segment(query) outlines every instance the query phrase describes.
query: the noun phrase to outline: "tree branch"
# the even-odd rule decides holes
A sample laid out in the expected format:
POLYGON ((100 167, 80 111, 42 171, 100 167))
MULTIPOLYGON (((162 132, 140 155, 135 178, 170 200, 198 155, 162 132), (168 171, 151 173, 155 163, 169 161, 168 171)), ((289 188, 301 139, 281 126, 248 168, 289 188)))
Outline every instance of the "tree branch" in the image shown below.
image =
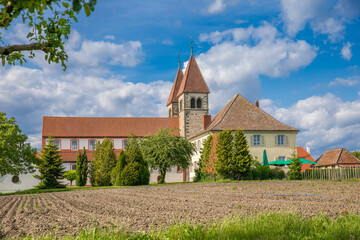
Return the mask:
POLYGON ((0 47, 0 55, 8 55, 16 51, 26 51, 37 50, 41 50, 45 52, 49 52, 47 50, 47 44, 32 43, 30 44, 12 45, 7 46, 3 47, 0 47))

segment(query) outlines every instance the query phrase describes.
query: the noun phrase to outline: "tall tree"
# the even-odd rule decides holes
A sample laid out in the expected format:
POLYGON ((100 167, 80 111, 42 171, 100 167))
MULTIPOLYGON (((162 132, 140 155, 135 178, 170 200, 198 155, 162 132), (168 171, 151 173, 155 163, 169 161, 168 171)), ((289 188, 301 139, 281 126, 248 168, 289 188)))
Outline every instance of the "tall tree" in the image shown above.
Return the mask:
POLYGON ((120 181, 122 185, 145 185, 149 184, 150 174, 147 163, 144 159, 140 147, 139 140, 135 136, 132 130, 129 136, 128 141, 126 147, 125 154, 126 164, 122 172, 121 171, 121 176, 120 181))
POLYGON ((95 186, 110 186, 111 184, 111 173, 113 169, 116 165, 116 156, 114 152, 114 149, 112 141, 106 138, 105 138, 101 144, 96 144, 95 150, 93 154, 93 159, 91 163, 93 168, 91 171, 93 171, 92 174, 94 174, 94 182, 95 186))
POLYGON ((300 158, 294 157, 296 158, 293 158, 289 166, 290 170, 288 175, 290 180, 300 180, 302 179, 301 168, 302 165, 300 161, 300 158))
POLYGON ((84 146, 82 154, 80 151, 78 152, 76 168, 76 185, 79 186, 85 186, 87 181, 88 173, 88 169, 89 169, 87 156, 85 147, 84 146))
POLYGON ((117 164, 115 170, 116 168, 116 177, 115 181, 117 186, 123 185, 122 181, 121 180, 121 175, 126 165, 126 160, 125 156, 124 151, 121 151, 118 158, 117 164))
POLYGON ((15 176, 20 174, 33 173, 34 171, 34 164, 38 163, 38 160, 36 156, 37 150, 31 147, 29 143, 25 143, 28 138, 21 130, 17 124, 15 118, 11 117, 9 120, 4 112, 0 112, 0 176, 10 174, 15 176))
MULTIPOLYGON (((88 17, 94 9, 97 0, 6 0, 0 2, 1 7, 0 14, 0 28, 7 30, 16 19, 21 19, 24 25, 28 27, 29 31, 27 35, 28 43, 17 45, 19 44, 8 45, 0 46, 0 55, 4 66, 6 62, 13 66, 17 61, 21 64, 26 60, 23 51, 30 51, 29 58, 35 57, 34 51, 39 50, 45 52, 45 58, 49 63, 53 62, 57 63, 61 62, 62 66, 66 68, 65 62, 68 58, 64 46, 64 41, 68 38, 71 31, 71 25, 74 21, 77 22, 77 15, 83 7, 88 17)), ((0 37, 0 42, 4 42, 0 37)))
POLYGON ((232 130, 223 130, 219 135, 218 143, 216 149, 217 156, 217 160, 215 165, 215 169, 217 173, 226 178, 234 179, 238 180, 242 179, 247 178, 250 171, 250 167, 252 162, 252 158, 249 151, 249 147, 245 136, 243 130, 230 131, 232 130))
POLYGON ((222 176, 226 178, 232 178, 232 174, 233 170, 232 168, 233 148, 233 135, 231 130, 223 130, 219 135, 218 141, 216 149, 217 157, 217 161, 215 167, 216 172, 222 176))
POLYGON ((60 152, 58 151, 58 147, 54 144, 52 136, 50 137, 47 144, 45 145, 41 155, 41 161, 37 165, 40 175, 34 175, 35 179, 36 178, 42 181, 39 184, 36 188, 43 189, 57 188, 61 188, 66 187, 63 185, 58 181, 64 179, 64 172, 65 168, 63 167, 63 163, 60 152))
POLYGON ((179 136, 174 134, 174 129, 160 129, 159 133, 152 135, 147 136, 142 143, 142 147, 144 155, 150 166, 152 170, 157 170, 160 172, 160 176, 159 183, 164 183, 165 181, 166 172, 171 170, 172 167, 178 166, 184 169, 188 168, 191 163, 191 157, 196 147, 185 139, 179 136))

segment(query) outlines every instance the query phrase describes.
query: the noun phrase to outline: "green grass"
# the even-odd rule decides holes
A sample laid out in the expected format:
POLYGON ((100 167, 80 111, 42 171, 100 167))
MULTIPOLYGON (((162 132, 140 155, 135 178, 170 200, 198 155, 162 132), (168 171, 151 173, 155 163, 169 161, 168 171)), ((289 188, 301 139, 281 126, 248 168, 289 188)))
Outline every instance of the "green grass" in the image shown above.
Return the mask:
MULTIPOLYGON (((118 239, 177 239, 182 240, 191 239, 259 239, 263 240, 272 239, 280 240, 303 239, 336 239, 360 239, 360 215, 353 214, 341 215, 337 219, 333 219, 321 214, 312 218, 306 218, 293 213, 261 213, 257 215, 245 217, 235 217, 227 218, 220 222, 207 225, 191 225, 186 223, 171 225, 168 229, 156 230, 146 233, 131 233, 119 230, 105 228, 101 229, 97 228, 90 231, 84 230, 77 236, 59 238, 69 240, 82 240, 103 239, 107 240, 118 239)), ((47 237, 39 239, 59 239, 47 237)))

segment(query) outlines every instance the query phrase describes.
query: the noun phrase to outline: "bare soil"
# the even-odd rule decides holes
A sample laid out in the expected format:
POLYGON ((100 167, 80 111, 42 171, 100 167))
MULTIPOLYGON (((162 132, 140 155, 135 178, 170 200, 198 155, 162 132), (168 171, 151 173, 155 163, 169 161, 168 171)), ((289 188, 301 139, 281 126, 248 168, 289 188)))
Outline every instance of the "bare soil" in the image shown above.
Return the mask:
POLYGON ((207 223, 234 214, 246 215, 266 211, 294 211, 307 216, 313 216, 321 212, 333 217, 350 212, 360 214, 360 182, 286 181, 267 181, 263 182, 209 183, 130 187, 92 190, 23 195, 0 196, 0 238, 11 237, 55 235, 60 236, 77 234, 83 229, 90 229, 95 227, 112 226, 123 228, 132 231, 146 231, 160 226, 166 227, 173 223, 186 221, 192 223, 207 223))

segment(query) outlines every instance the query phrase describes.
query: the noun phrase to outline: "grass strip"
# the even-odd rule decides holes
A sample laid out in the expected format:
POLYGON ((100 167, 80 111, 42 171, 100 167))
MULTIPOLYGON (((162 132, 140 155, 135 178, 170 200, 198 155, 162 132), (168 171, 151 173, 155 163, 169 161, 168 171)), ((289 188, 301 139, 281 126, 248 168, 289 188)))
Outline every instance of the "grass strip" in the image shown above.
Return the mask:
MULTIPOLYGON (((273 213, 261 213, 253 216, 241 217, 229 217, 219 222, 206 225, 193 225, 186 223, 175 224, 166 229, 159 229, 148 232, 136 233, 131 233, 121 230, 105 228, 96 228, 90 231, 85 229, 77 236, 58 237, 50 238, 52 237, 38 238, 44 240, 54 239, 77 240, 87 240, 102 239, 106 240, 125 239, 143 239, 147 240, 174 239, 184 240, 203 239, 257 239, 266 240, 274 239, 278 240, 307 239, 327 239, 360 239, 360 215, 352 214, 341 215, 335 219, 321 214, 311 218, 306 218, 294 213, 273 213)), ((34 238, 25 238, 28 240, 34 238)))

